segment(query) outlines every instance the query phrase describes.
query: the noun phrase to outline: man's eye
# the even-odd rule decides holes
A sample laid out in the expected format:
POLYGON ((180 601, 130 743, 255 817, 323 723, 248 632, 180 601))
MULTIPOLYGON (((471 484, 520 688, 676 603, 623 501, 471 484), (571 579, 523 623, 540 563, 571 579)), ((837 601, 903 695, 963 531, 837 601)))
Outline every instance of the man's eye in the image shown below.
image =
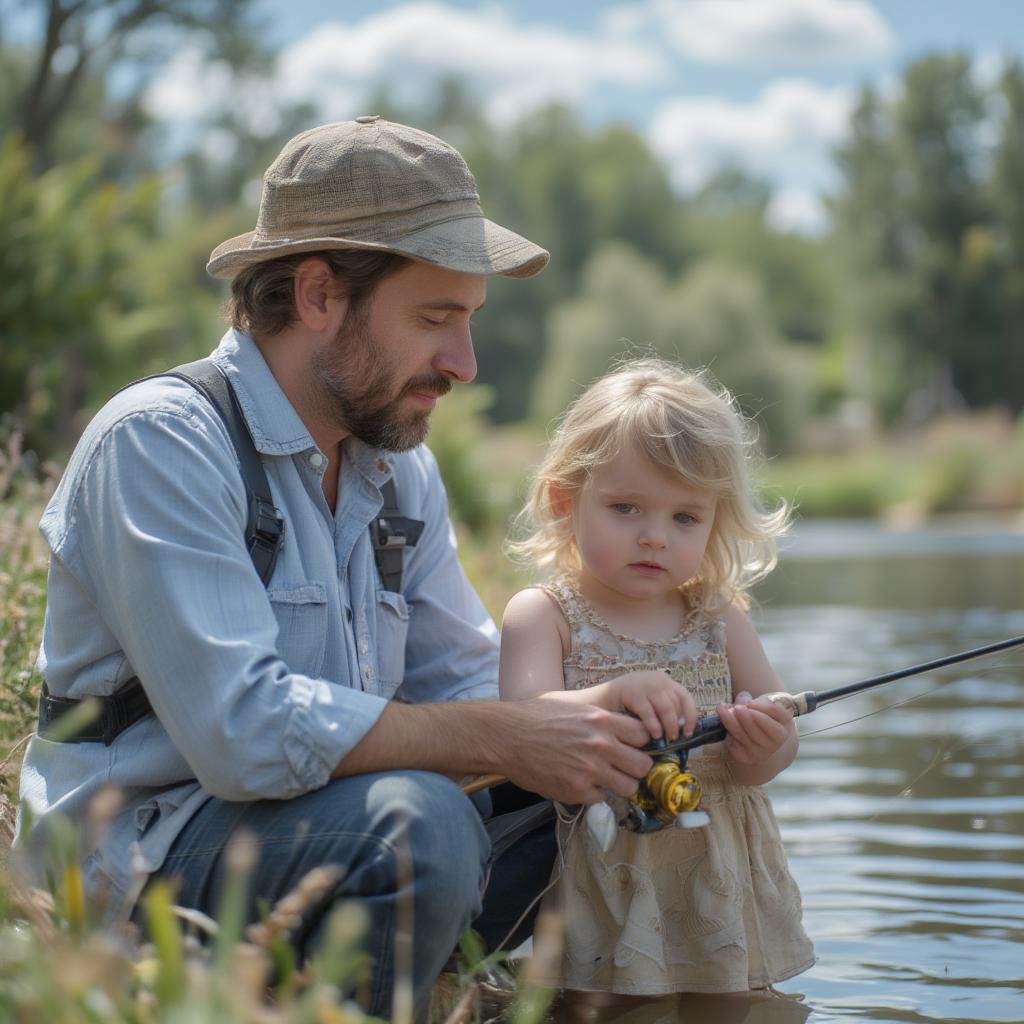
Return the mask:
POLYGON ((440 327, 445 323, 444 319, 436 319, 422 315, 421 319, 424 324, 433 327, 440 327))

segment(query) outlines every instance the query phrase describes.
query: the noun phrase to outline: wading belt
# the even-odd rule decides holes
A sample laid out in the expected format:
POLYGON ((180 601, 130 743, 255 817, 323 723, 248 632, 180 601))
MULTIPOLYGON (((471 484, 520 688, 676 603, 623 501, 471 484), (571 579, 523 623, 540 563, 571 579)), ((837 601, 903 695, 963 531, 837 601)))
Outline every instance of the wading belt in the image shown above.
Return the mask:
MULTIPOLYGON (((234 391, 223 371, 207 358, 135 382, 162 377, 175 377, 188 383, 204 395, 222 419, 235 449, 246 491, 247 519, 244 536, 247 550, 264 586, 268 586, 284 537, 285 521, 274 504, 266 474, 234 391)), ((389 478, 380 485, 384 505, 370 527, 375 559, 384 589, 400 592, 404 549, 416 545, 424 526, 423 522, 399 515, 395 482, 389 478)), ((100 698, 101 710, 97 718, 71 735, 45 737, 66 742, 101 742, 109 746, 120 733, 153 711, 139 678, 133 677, 115 694, 100 698)), ((81 701, 51 696, 45 683, 41 687, 38 732, 44 736, 66 714, 79 705, 81 701)))

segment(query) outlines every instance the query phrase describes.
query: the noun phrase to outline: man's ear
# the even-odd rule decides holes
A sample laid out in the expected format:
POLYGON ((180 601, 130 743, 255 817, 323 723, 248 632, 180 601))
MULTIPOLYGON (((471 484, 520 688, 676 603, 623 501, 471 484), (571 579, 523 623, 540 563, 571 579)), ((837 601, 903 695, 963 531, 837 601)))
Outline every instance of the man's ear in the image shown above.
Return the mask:
POLYGON ((296 267, 293 283, 293 295, 298 319, 307 327, 318 332, 326 331, 333 322, 341 323, 347 308, 347 300, 339 294, 338 285, 327 262, 321 258, 313 256, 303 261, 296 267))

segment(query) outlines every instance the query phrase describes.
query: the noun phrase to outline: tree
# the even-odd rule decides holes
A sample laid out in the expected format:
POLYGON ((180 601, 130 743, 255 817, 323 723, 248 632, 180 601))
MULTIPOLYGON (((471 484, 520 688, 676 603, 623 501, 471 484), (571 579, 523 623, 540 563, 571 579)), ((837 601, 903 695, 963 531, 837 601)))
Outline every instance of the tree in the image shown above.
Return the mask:
POLYGON ((967 56, 933 55, 907 67, 900 93, 887 101, 866 89, 853 117, 850 138, 836 154, 845 185, 834 205, 839 251, 844 259, 846 307, 857 340, 860 385, 887 420, 905 416, 921 419, 964 402, 973 407, 1000 403, 1016 409, 1021 405, 1018 345, 1006 342, 1016 331, 1012 305, 1013 225, 1019 221, 1020 121, 1019 71, 1011 67, 992 98, 975 82, 967 56), (1000 99, 1006 116, 986 123, 986 101, 1000 99), (984 134, 995 123, 999 135, 993 155, 984 134))
MULTIPOLYGON (((38 45, 7 59, 5 76, 10 87, 3 120, 20 133, 31 151, 36 169, 51 167, 59 157, 58 130, 86 101, 82 93, 100 91, 105 101, 105 80, 114 66, 130 64, 137 78, 144 79, 146 68, 167 59, 175 43, 187 35, 211 39, 222 52, 238 61, 248 59, 246 54, 262 52, 245 23, 252 0, 29 0, 0 0, 0 16, 9 17, 15 3, 23 20, 29 5, 39 25, 38 45)), ((141 117, 135 94, 124 102, 120 115, 123 127, 141 117)), ((118 119, 109 105, 106 113, 112 123, 118 119)))
POLYGON ((745 269, 711 260, 701 261, 672 279, 654 263, 621 242, 600 246, 584 269, 580 294, 556 307, 550 318, 549 349, 538 382, 536 414, 545 420, 557 416, 586 384, 608 370, 618 359, 652 352, 690 367, 707 367, 737 398, 746 413, 763 426, 765 447, 774 452, 794 447, 798 426, 806 414, 808 382, 807 362, 800 352, 783 340, 775 328, 759 280, 745 269))
POLYGON ((0 144, 0 234, 7 242, 0 249, 0 338, 0 415, 26 431, 27 444, 47 457, 71 446, 81 425, 80 414, 105 399, 117 387, 146 372, 205 353, 211 346, 210 329, 216 317, 217 294, 203 271, 207 253, 224 229, 224 222, 183 217, 170 229, 160 223, 160 189, 155 179, 143 179, 130 188, 100 179, 97 159, 84 158, 34 175, 28 150, 14 135, 0 144))
POLYGON ((1024 412, 1024 194, 1021 189, 1024 178, 1024 68, 1018 60, 1007 65, 1000 83, 1000 92, 1003 103, 1001 129, 993 160, 992 186, 993 222, 995 252, 1000 268, 999 280, 1004 301, 1000 333, 1005 357, 1002 367, 1009 408, 1016 416, 1024 412))

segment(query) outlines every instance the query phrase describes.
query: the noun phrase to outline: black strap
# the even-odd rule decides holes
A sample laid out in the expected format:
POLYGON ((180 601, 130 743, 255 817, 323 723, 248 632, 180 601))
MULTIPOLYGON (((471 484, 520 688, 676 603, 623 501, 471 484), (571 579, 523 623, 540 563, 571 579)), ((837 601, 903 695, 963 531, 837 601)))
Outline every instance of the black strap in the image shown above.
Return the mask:
POLYGON ((102 698, 92 698, 100 703, 100 715, 85 725, 80 726, 71 734, 64 735, 59 723, 63 717, 81 705, 84 701, 51 696, 44 680, 41 688, 38 733, 50 741, 75 742, 102 742, 108 747, 119 734, 151 712, 151 706, 138 678, 134 677, 117 694, 102 698))
POLYGON ((235 393, 223 371, 209 359, 202 359, 155 376, 180 378, 202 392, 218 412, 227 429, 239 461, 247 497, 247 520, 245 535, 247 549, 264 586, 268 586, 284 539, 285 521, 274 504, 267 476, 235 393))
POLYGON ((383 502, 382 510, 370 526, 376 564, 385 590, 400 592, 403 567, 404 547, 417 545, 425 524, 421 521, 399 515, 396 487, 391 477, 380 486, 383 502))

